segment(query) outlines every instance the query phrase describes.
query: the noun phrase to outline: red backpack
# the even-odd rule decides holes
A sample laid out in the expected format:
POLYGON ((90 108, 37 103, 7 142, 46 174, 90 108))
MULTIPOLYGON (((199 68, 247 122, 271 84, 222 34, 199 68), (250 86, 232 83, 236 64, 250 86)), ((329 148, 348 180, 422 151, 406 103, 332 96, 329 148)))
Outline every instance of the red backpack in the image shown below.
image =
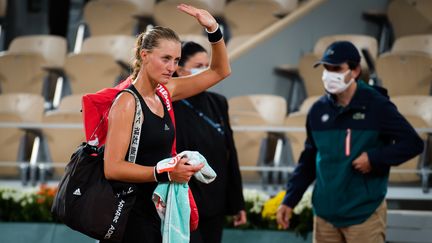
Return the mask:
MULTIPOLYGON (((108 114, 113 101, 121 90, 125 89, 131 85, 133 80, 129 77, 113 88, 105 88, 95 93, 87 94, 82 97, 82 108, 84 127, 87 143, 100 147, 105 144, 108 127, 108 114)), ((175 120, 171 97, 167 88, 163 85, 159 84, 157 87, 157 95, 164 101, 175 129, 175 120)), ((199 216, 197 207, 190 188, 188 191, 191 211, 190 220, 190 228, 193 232, 198 226, 199 216)), ((171 153, 173 157, 177 154, 176 149, 176 140, 174 137, 174 140, 171 153)))

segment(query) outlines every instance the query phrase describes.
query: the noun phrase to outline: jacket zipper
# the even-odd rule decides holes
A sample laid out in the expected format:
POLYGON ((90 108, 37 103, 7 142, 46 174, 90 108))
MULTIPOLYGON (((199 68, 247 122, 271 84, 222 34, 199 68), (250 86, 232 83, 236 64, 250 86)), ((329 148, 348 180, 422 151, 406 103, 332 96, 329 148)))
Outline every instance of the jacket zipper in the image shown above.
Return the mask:
POLYGON ((351 130, 349 127, 346 131, 345 146, 345 154, 346 156, 350 156, 351 142, 351 130))

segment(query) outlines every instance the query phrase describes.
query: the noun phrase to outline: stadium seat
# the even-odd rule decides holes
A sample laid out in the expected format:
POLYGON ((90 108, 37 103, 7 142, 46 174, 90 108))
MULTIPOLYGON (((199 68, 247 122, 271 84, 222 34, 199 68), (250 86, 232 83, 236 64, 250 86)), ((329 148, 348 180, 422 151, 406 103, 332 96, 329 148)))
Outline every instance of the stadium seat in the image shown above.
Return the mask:
POLYGON ((397 39, 396 39, 394 43, 391 51, 393 52, 397 52, 414 51, 427 53, 432 56, 432 34, 425 34, 423 35, 418 35, 404 36, 397 39))
POLYGON ((312 106, 321 96, 310 96, 305 99, 300 106, 298 111, 296 112, 290 113, 289 116, 297 115, 304 114, 302 115, 307 115, 309 111, 309 110, 312 106))
POLYGON ((280 6, 276 1, 248 0, 236 0, 228 3, 225 8, 225 16, 227 23, 230 28, 231 33, 233 37, 243 35, 250 35, 255 34, 263 30, 271 25, 279 19, 274 15, 280 10, 280 6))
MULTIPOLYGON (((175 31, 179 35, 185 35, 194 34, 199 35, 204 33, 203 27, 193 18, 188 15, 183 13, 177 9, 177 5, 185 2, 181 0, 166 0, 160 2, 156 4, 154 11, 154 17, 156 24, 162 26, 170 28, 175 31)), ((186 3, 194 6, 198 8, 206 8, 206 3, 202 1, 197 0, 193 0, 186 3)))
POLYGON ((135 5, 135 11, 136 11, 132 16, 137 22, 137 24, 135 32, 138 33, 145 31, 149 26, 153 26, 155 24, 154 21, 154 8, 156 4, 157 0, 121 0, 132 4, 135 5))
POLYGON ((300 0, 272 0, 275 2, 279 3, 280 7, 279 13, 282 14, 287 14, 293 11, 298 7, 299 1, 300 0))
MULTIPOLYGON (((253 116, 262 118, 265 123, 269 125, 280 125, 282 124, 286 114, 286 108, 287 104, 285 98, 275 95, 248 95, 246 96, 239 96, 229 99, 230 111, 235 112, 238 114, 243 114, 247 116, 253 116)), ((236 117, 231 117, 232 120, 235 121, 236 117)))
POLYGON ((135 57, 135 53, 134 53, 136 38, 132 36, 120 35, 106 35, 102 36, 97 36, 88 38, 83 42, 82 53, 86 53, 109 54, 119 63, 126 69, 131 66, 133 61, 135 57))
POLYGON ((137 9, 137 13, 142 16, 146 16, 150 17, 153 16, 154 7, 157 1, 158 0, 122 0, 134 4, 137 9))
MULTIPOLYGON (((41 121, 44 109, 44 100, 42 96, 34 94, 22 93, 16 93, 12 94, 4 94, 0 95, 0 122, 11 122, 15 123, 26 122, 39 122, 41 121)), ((9 162, 18 161, 28 161, 32 147, 30 142, 33 142, 26 139, 26 135, 32 137, 29 131, 17 128, 0 128, 0 161, 5 161, 9 162), (25 151, 30 150, 28 154, 25 151)), ((0 177, 10 177, 19 178, 19 166, 17 163, 16 167, 1 167, 0 172, 0 177)))
POLYGON ((121 74, 122 69, 117 63, 115 59, 110 54, 94 53, 83 53, 77 54, 71 54, 66 58, 65 65, 65 72, 73 94, 90 93, 109 87, 113 87, 117 81, 121 74))
POLYGON ((432 56, 425 53, 415 52, 399 52, 397 53, 392 53, 382 54, 377 60, 376 67, 378 76, 382 81, 384 87, 387 88, 391 97, 402 95, 429 95, 431 91, 432 69, 432 56))
POLYGON ((298 70, 300 76, 303 82, 306 92, 307 97, 311 96, 315 96, 324 94, 324 88, 322 82, 322 74, 324 69, 322 65, 315 68, 314 69, 313 64, 317 62, 320 58, 322 57, 314 53, 308 53, 301 57, 299 61, 298 70))
MULTIPOLYGON (((423 128, 432 127, 432 96, 414 95, 408 95, 406 96, 396 96, 391 98, 392 102, 396 105, 399 111, 410 123, 413 127, 418 128, 423 128)), ((420 155, 398 166, 392 168, 405 169, 411 169, 413 170, 418 169, 425 168, 430 165, 426 158, 431 156, 420 155)), ((390 182, 411 182, 423 180, 423 182, 427 181, 428 177, 422 178, 421 173, 391 173, 390 176, 390 182)), ((428 134, 422 133, 420 135, 425 142, 428 138, 428 134)), ((428 149, 425 147, 425 154, 427 153, 428 149)))
POLYGON ((393 28, 394 36, 395 34, 396 39, 403 36, 423 34, 428 34, 432 33, 432 1, 428 0, 391 0, 388 6, 387 13, 389 20, 393 28))
POLYGON ((9 46, 8 53, 33 53, 40 54, 44 58, 46 62, 46 66, 54 68, 59 68, 63 67, 67 51, 67 46, 65 38, 59 36, 45 35, 31 35, 29 36, 23 36, 17 37, 13 39, 9 46))
MULTIPOLYGON (((284 121, 284 125, 290 127, 296 127, 305 128, 306 122, 306 117, 309 111, 312 106, 321 96, 310 96, 305 99, 302 103, 298 111, 289 114, 284 121)), ((306 132, 297 132, 286 132, 285 134, 287 138, 291 148, 292 158, 291 158, 294 163, 297 163, 300 155, 304 148, 304 143, 306 139, 306 132)))
MULTIPOLYGON (((295 163, 299 163, 298 162, 300 155, 304 148, 304 144, 306 140, 306 132, 301 131, 297 132, 298 131, 294 131, 290 132, 286 132, 285 134, 290 145, 292 156, 291 160, 295 163)), ((303 113, 294 113, 296 114, 291 114, 285 119, 284 124, 285 126, 292 127, 296 127, 303 128, 304 130, 306 123, 306 118, 307 114, 303 113)))
MULTIPOLYGON (((309 111, 312 106, 321 96, 310 96, 305 99, 300 106, 299 110, 295 112, 291 113, 285 118, 284 125, 288 127, 296 127, 305 128, 306 124, 306 117, 309 111)), ((306 140, 306 132, 292 132, 286 132, 285 134, 291 147, 292 158, 290 159, 295 163, 297 163, 301 153, 304 147, 304 143, 306 140)))
POLYGON ((83 17, 85 22, 89 28, 90 36, 109 35, 134 35, 136 32, 137 22, 133 16, 139 13, 139 10, 135 4, 129 1, 107 0, 91 0, 84 7, 84 12, 83 17))
POLYGON ((0 56, 0 85, 2 94, 9 93, 31 93, 40 95, 42 94, 43 82, 46 73, 44 73, 43 68, 47 64, 44 58, 38 54, 32 53, 6 53, 0 56))
POLYGON ((206 10, 214 16, 222 16, 224 15, 224 11, 227 1, 228 0, 201 0, 202 3, 203 1, 206 5, 206 10))
MULTIPOLYGON (((45 128, 43 131, 44 138, 48 145, 50 158, 53 163, 67 163, 69 160, 71 155, 80 144, 85 141, 84 129, 68 128, 45 128)), ((64 97, 57 109, 47 112, 43 118, 43 123, 66 123, 64 124, 77 123, 82 124, 81 103, 82 94, 77 94, 64 97)), ((64 169, 64 167, 55 167, 55 176, 62 176, 64 169)))
POLYGON ((42 93, 46 101, 46 109, 51 109, 54 105, 54 101, 57 79, 63 75, 63 69, 67 51, 66 39, 63 37, 51 35, 30 35, 17 37, 11 42, 7 53, 18 54, 33 54, 39 55, 47 62, 41 66, 46 72, 43 82, 42 93))
MULTIPOLYGON (((286 114, 287 105, 286 100, 282 97, 274 95, 249 95, 245 96, 241 96, 233 97, 228 100, 229 106, 229 113, 231 125, 235 125, 239 126, 244 125, 282 125, 286 114)), ((256 166, 260 164, 264 164, 264 160, 266 153, 263 148, 267 138, 267 132, 257 131, 234 131, 234 139, 238 154, 239 162, 241 166, 256 166)), ((243 181, 258 181, 261 179, 258 172, 242 172, 243 181)))

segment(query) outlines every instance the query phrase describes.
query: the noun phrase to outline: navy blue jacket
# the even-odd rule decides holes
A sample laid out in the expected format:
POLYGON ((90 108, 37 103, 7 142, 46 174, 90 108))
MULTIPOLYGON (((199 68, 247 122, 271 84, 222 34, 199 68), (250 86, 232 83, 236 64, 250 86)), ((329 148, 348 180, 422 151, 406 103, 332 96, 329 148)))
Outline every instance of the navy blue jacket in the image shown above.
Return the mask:
POLYGON ((345 107, 338 106, 332 95, 324 95, 312 106, 308 114, 306 123, 307 137, 305 144, 305 148, 300 157, 299 162, 287 186, 287 192, 283 203, 293 208, 299 201, 305 191, 312 182, 316 180, 312 200, 315 214, 331 223, 337 227, 344 227, 364 222, 376 209, 384 199, 387 191, 387 185, 390 166, 398 165, 414 157, 422 152, 424 146, 423 142, 414 129, 398 111, 396 107, 389 99, 385 89, 377 87, 372 87, 359 80, 355 93, 349 104, 345 107), (353 168, 352 162, 364 152, 367 152, 372 168, 371 173, 363 174, 353 168))

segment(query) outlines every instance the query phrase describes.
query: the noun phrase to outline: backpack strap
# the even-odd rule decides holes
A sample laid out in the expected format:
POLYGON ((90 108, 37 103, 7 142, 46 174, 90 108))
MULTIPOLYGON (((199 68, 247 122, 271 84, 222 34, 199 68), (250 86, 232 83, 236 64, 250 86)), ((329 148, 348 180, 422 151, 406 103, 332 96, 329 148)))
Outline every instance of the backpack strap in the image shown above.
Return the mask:
MULTIPOLYGON (((172 122, 174 127, 174 132, 176 127, 175 124, 175 119, 173 107, 172 103, 171 96, 168 90, 164 85, 160 84, 158 84, 157 88, 156 86, 156 91, 159 97, 161 97, 168 111, 172 122)), ((177 154, 176 149, 176 136, 174 136, 174 140, 173 142, 172 149, 171 153, 173 157, 177 154)))

